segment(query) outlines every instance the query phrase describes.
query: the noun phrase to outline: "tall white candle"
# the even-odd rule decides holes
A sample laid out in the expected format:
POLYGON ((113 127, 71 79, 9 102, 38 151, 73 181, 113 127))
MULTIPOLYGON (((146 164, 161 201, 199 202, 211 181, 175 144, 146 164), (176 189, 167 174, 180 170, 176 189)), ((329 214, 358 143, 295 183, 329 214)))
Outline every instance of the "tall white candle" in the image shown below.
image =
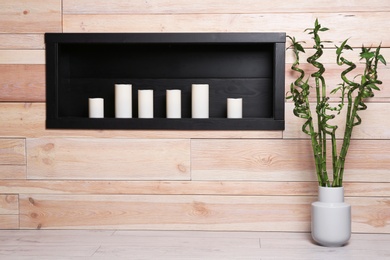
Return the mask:
POLYGON ((207 84, 192 84, 192 118, 209 118, 209 85, 207 84))
POLYGON ((104 99, 102 98, 89 98, 89 117, 92 118, 104 118, 104 99))
POLYGON ((153 118, 154 114, 153 113, 153 90, 148 90, 150 89, 146 90, 138 90, 138 117, 141 118, 153 118))
POLYGON ((242 118, 242 98, 228 98, 227 101, 227 117, 230 118, 242 118))
POLYGON ((177 89, 173 89, 171 90, 166 90, 166 112, 167 118, 181 118, 181 90, 177 89))
POLYGON ((132 118, 132 85, 130 84, 115 84, 115 117, 118 118, 132 118))

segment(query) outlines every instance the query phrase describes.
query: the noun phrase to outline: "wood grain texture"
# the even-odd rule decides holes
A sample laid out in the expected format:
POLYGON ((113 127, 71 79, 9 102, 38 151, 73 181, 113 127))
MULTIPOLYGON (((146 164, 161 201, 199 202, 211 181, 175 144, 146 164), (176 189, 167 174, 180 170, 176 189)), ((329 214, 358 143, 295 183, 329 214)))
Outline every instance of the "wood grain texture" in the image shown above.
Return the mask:
MULTIPOLYGON (((323 33, 326 48, 322 61, 328 68, 327 83, 331 88, 339 83, 340 68, 333 65, 335 46, 346 38, 356 50, 346 53, 347 58, 359 63, 356 57, 361 45, 374 46, 382 43, 384 57, 390 57, 390 35, 385 32, 390 26, 390 4, 382 0, 348 0, 335 2, 316 0, 281 1, 247 0, 229 4, 222 0, 206 0, 202 2, 190 2, 185 0, 133 1, 119 0, 114 3, 100 0, 56 0, 50 1, 36 0, 0 1, 0 229, 18 229, 20 216, 20 228, 31 229, 122 229, 290 231, 308 232, 310 228, 310 202, 316 200, 317 190, 310 145, 306 135, 301 132, 302 121, 292 115, 292 103, 286 102, 286 131, 158 131, 46 130, 45 125, 45 57, 44 32, 285 32, 302 40, 309 49, 301 59, 302 66, 307 68, 306 57, 312 53, 310 36, 302 30, 312 26, 316 17, 331 31, 323 33)), ((362 113, 363 124, 354 130, 352 143, 347 159, 345 185, 346 201, 352 204, 353 232, 372 233, 390 233, 390 159, 388 151, 390 139, 389 122, 390 102, 390 67, 379 66, 379 76, 384 82, 375 98, 368 100, 368 110, 362 113)), ((290 69, 293 59, 291 50, 286 51, 286 92, 294 77, 290 69)), ((93 252, 87 247, 86 254, 93 252)))
POLYGON ((49 1, 41 0, 26 0, 10 1, 2 0, 0 3, 0 20, 2 21, 0 24, 0 33, 33 33, 56 32, 61 32, 61 0, 53 0, 49 1))
POLYGON ((19 229, 19 215, 0 215, 0 229, 19 229))
POLYGON ((352 230, 369 230, 374 233, 389 233, 390 229, 390 197, 384 197, 382 198, 346 198, 346 201, 351 204, 352 208, 352 230))
POLYGON ((44 138, 40 139, 27 139, 27 146, 28 161, 27 178, 32 179, 80 179, 135 180, 162 180, 166 179, 175 180, 189 180, 190 176, 190 144, 188 140, 171 139, 169 140, 145 140, 119 139, 115 140, 111 139, 89 139, 44 138))
POLYGON ((45 101, 45 65, 0 65, 0 76, 1 80, 0 85, 0 101, 22 101, 26 102, 31 101, 45 101))
POLYGON ((66 228, 79 229, 93 229, 102 228, 123 229, 202 230, 283 230, 299 231, 308 230, 309 226, 310 203, 314 199, 310 197, 281 197, 231 196, 188 196, 184 195, 176 196, 124 196, 116 195, 94 196, 36 195, 23 194, 20 199, 21 221, 21 228, 32 229, 62 229, 66 228))
POLYGON ((168 131, 160 130, 162 131, 149 130, 145 131, 141 130, 117 130, 113 131, 105 130, 46 130, 45 125, 45 103, 5 103, 0 102, 0 117, 4 123, 0 124, 0 136, 9 137, 41 137, 45 136, 62 137, 95 137, 126 138, 149 138, 153 139, 166 138, 170 139, 185 138, 271 138, 282 138, 282 131, 168 131))
MULTIPOLYGON (((281 181, 315 181, 316 179, 313 159, 309 140, 194 140, 191 142, 192 152, 192 180, 232 180, 281 181)), ((390 155, 386 152, 390 144, 390 140, 354 140, 351 144, 349 152, 346 160, 344 180, 353 182, 357 181, 368 182, 390 182, 390 178, 388 171, 390 164, 390 155)))
POLYGON ((0 194, 0 215, 15 215, 19 214, 18 199, 18 195, 2 194, 0 194))
MULTIPOLYGON (((64 180, 60 181, 28 180, 0 180, 0 193, 34 194, 73 195, 107 195, 105 194, 118 195, 225 195, 258 196, 317 196, 317 182, 293 182, 277 181, 279 182, 243 181, 116 181, 64 180)), ((345 196, 358 197, 390 197, 390 183, 380 183, 344 182, 345 196)))
POLYGON ((0 64, 45 64, 45 51, 43 50, 0 50, 0 64))
POLYGON ((0 139, 0 164, 20 164, 24 165, 26 163, 25 144, 25 139, 0 139))
POLYGON ((44 49, 45 45, 44 44, 44 35, 43 33, 37 34, 27 34, 7 33, 4 33, 0 34, 0 49, 14 49, 12 50, 19 49, 44 49))
MULTIPOLYGON (((127 229, 198 230, 284 231, 310 231, 310 203, 316 200, 316 197, 297 196, 293 197, 265 196, 195 196, 188 195, 170 196, 114 196, 107 195, 103 196, 91 195, 80 196, 52 195, 35 195, 23 194, 20 198, 20 227, 28 229, 96 229, 100 228, 127 229)), ((374 233, 388 233, 390 229, 390 198, 352 198, 346 197, 346 201, 352 205, 352 232, 374 233)))
POLYGON ((122 15, 112 14, 72 15, 63 15, 64 32, 255 32, 285 32, 289 35, 293 35, 304 41, 310 42, 310 36, 303 30, 309 27, 312 27, 315 19, 312 17, 317 17, 323 25, 329 28, 335 28, 332 33, 322 37, 325 46, 334 48, 334 44, 340 44, 345 38, 350 37, 350 45, 354 47, 361 47, 362 44, 369 45, 382 42, 383 47, 390 47, 390 36, 383 32, 383 28, 390 27, 390 22, 388 18, 390 12, 378 12, 374 13, 366 12, 355 12, 353 13, 293 13, 286 15, 285 13, 245 14, 146 14, 139 15, 137 14, 126 14, 122 15), (334 41, 339 38, 339 42, 326 43, 326 41, 334 41))
MULTIPOLYGON (((19 179, 26 179, 26 165, 0 165, 0 180, 19 179)), ((10 187, 12 187, 12 183, 9 183, 10 187)))
POLYGON ((115 5, 105 1, 99 0, 86 0, 82 1, 72 0, 63 0, 63 13, 68 14, 93 14, 91 13, 108 14, 139 13, 139 14, 152 13, 205 13, 209 14, 228 13, 273 13, 282 12, 284 13, 297 12, 297 6, 300 12, 310 13, 321 12, 335 13, 340 12, 351 12, 362 11, 366 12, 385 11, 390 11, 390 6, 385 2, 378 0, 370 1, 366 0, 362 0, 358 2, 351 0, 347 0, 340 2, 335 2, 331 5, 325 1, 317 0, 300 0, 292 2, 288 2, 280 0, 269 1, 263 0, 243 0, 237 3, 226 4, 225 0, 208 0, 200 2, 189 2, 185 0, 178 0, 174 1, 168 0, 150 1, 134 0, 130 1, 122 0, 117 0, 115 5))
MULTIPOLYGON (((317 193, 317 182, 271 182, 221 181, 117 181, 65 180, 52 180, 48 181, 40 180, 0 180, 0 193, 17 193, 40 194, 76 194, 80 195, 91 194, 96 194, 101 195, 105 194, 132 195, 259 195, 268 196, 266 195, 295 196, 299 195, 306 196, 315 196, 317 193)), ((360 185, 355 183, 354 188, 350 190, 350 194, 356 194, 353 190, 358 190, 361 196, 385 196, 390 194, 389 183, 381 183, 377 184, 376 189, 369 190, 364 184, 360 185)))

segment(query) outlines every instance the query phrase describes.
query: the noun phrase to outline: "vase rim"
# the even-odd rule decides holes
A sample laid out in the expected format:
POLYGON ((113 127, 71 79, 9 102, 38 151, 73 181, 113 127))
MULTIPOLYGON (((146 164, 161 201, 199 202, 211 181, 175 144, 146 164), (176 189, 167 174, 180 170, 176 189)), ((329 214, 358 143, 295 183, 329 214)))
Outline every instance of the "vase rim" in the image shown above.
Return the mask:
POLYGON ((345 188, 343 186, 339 187, 331 187, 325 186, 327 187, 321 186, 317 186, 320 188, 325 188, 336 189, 345 188))
POLYGON ((325 187, 319 186, 318 193, 318 197, 319 201, 324 202, 334 203, 337 202, 343 202, 344 200, 344 188, 342 187, 325 187))

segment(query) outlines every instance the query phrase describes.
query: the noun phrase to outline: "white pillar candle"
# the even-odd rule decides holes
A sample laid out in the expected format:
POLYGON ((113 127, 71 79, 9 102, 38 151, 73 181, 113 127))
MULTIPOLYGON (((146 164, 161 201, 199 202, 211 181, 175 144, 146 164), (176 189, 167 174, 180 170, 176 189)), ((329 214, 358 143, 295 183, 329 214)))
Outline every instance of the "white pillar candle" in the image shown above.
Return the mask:
POLYGON ((130 84, 115 84, 115 117, 118 118, 132 118, 132 85, 130 84))
POLYGON ((228 98, 227 101, 227 117, 230 118, 242 118, 242 98, 228 98))
POLYGON ((209 85, 207 84, 192 84, 192 118, 209 118, 209 85))
POLYGON ((138 90, 138 117, 141 118, 153 118, 154 114, 153 113, 153 90, 138 90))
POLYGON ((174 90, 166 90, 166 112, 167 118, 181 118, 181 90, 177 89, 172 89, 174 90))
POLYGON ((89 117, 92 118, 104 118, 104 99, 102 98, 89 98, 89 117))

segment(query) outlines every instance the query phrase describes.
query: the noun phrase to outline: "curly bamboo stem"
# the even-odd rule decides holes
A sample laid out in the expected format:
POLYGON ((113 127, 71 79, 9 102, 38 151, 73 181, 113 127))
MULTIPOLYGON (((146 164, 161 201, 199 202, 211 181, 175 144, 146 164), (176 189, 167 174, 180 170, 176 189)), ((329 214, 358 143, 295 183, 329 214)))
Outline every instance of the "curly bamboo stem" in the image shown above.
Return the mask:
POLYGON ((341 100, 337 107, 331 107, 328 100, 326 89, 326 84, 323 75, 325 68, 318 60, 323 55, 323 46, 318 32, 326 31, 329 29, 321 27, 316 19, 314 28, 304 30, 312 34, 315 43, 313 48, 317 51, 307 59, 308 63, 314 66, 318 70, 309 76, 315 80, 316 100, 317 130, 314 128, 309 99, 310 90, 309 79, 304 82, 305 71, 299 68, 299 52, 305 52, 303 47, 292 37, 288 36, 292 42, 292 46, 295 56, 295 61, 291 68, 299 74, 298 78, 291 84, 291 95, 286 98, 292 98, 294 102, 294 115, 306 120, 302 126, 302 131, 310 136, 315 162, 316 172, 319 185, 324 186, 340 187, 343 183, 343 179, 345 162, 352 135, 353 128, 362 123, 358 111, 367 109, 367 105, 363 102, 365 98, 374 96, 373 90, 379 90, 376 84, 383 84, 377 78, 377 67, 379 62, 386 64, 384 57, 380 53, 380 45, 374 52, 370 52, 370 48, 362 47, 361 59, 365 59, 365 69, 360 84, 348 79, 346 75, 350 73, 356 68, 356 64, 345 59, 342 55, 343 50, 353 50, 347 43, 346 39, 336 51, 337 57, 336 63, 341 66, 345 65, 349 66, 341 73, 342 84, 330 93, 341 91, 341 100), (329 123, 336 115, 327 113, 330 111, 336 112, 339 114, 344 105, 344 99, 346 93, 348 103, 345 121, 345 128, 342 146, 339 154, 337 154, 336 134, 337 126, 329 123), (329 180, 326 166, 327 156, 327 136, 331 137, 331 142, 333 178, 332 182, 329 180))

